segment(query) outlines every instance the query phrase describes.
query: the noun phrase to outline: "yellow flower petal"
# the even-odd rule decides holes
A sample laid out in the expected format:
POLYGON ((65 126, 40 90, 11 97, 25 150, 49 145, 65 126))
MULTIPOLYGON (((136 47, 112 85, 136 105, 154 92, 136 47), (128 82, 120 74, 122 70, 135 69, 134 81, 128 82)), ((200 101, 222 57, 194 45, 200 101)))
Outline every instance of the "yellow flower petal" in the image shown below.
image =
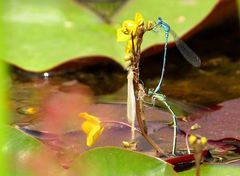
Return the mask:
POLYGON ((86 113, 82 113, 79 115, 80 117, 85 119, 87 121, 84 121, 82 125, 81 126, 81 127, 83 131, 87 136, 87 146, 92 146, 102 132, 104 128, 102 126, 101 128, 101 123, 99 119, 97 117, 90 115, 89 114, 85 112, 86 113))
POLYGON ((123 34, 123 30, 124 29, 120 28, 118 29, 117 30, 117 42, 125 41, 129 40, 130 36, 125 34, 124 32, 123 34))
POLYGON ((144 22, 144 20, 142 16, 138 11, 135 15, 135 24, 138 26, 143 24, 144 22))
POLYGON ((88 135, 89 132, 90 134, 90 131, 95 127, 93 126, 99 125, 88 121, 86 121, 82 123, 84 124, 81 125, 81 127, 84 132, 84 133, 88 135))
POLYGON ((136 40, 134 39, 132 43, 132 40, 128 40, 125 51, 126 55, 132 54, 133 50, 133 43, 135 48, 136 48, 136 40))
POLYGON ((89 114, 85 112, 86 113, 80 113, 79 115, 80 117, 85 119, 94 123, 100 123, 100 121, 96 116, 90 115, 89 114))
POLYGON ((98 125, 93 128, 92 129, 87 136, 87 146, 89 146, 89 147, 93 145, 94 143, 98 138, 101 134, 103 132, 104 128, 99 125, 98 125))
POLYGON ((130 20, 125 20, 127 21, 124 21, 121 28, 117 29, 117 39, 118 43, 120 41, 126 41, 131 39, 131 34, 133 34, 134 36, 137 27, 134 21, 130 20))
POLYGON ((131 54, 133 50, 132 42, 130 39, 127 43, 125 53, 126 51, 127 56, 130 52, 131 54))
POLYGON ((135 32, 137 28, 137 26, 135 22, 131 20, 128 20, 124 21, 122 26, 123 30, 123 34, 124 33, 131 36, 131 34, 135 34, 135 32))

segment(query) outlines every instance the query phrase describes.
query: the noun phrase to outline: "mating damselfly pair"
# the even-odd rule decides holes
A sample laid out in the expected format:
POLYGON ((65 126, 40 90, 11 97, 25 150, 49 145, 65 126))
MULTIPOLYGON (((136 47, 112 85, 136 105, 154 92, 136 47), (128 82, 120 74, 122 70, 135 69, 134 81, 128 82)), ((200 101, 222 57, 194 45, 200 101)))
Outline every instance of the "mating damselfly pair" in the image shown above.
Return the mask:
POLYGON ((161 91, 160 90, 162 83, 165 70, 166 61, 167 55, 167 49, 168 45, 169 33, 171 34, 176 44, 176 46, 180 52, 188 62, 192 64, 193 66, 198 67, 202 64, 200 59, 194 51, 188 47, 186 43, 181 40, 177 35, 175 31, 170 28, 170 26, 159 17, 155 24, 153 28, 153 31, 158 32, 161 28, 164 30, 165 38, 164 51, 163 58, 163 62, 161 74, 159 82, 156 88, 153 90, 150 89, 147 93, 148 96, 152 97, 152 101, 153 105, 155 104, 155 100, 157 100, 161 102, 166 106, 167 110, 171 113, 173 122, 174 133, 173 140, 172 154, 175 155, 176 151, 177 137, 177 131, 178 129, 176 116, 174 112, 166 100, 166 96, 157 92, 161 91))

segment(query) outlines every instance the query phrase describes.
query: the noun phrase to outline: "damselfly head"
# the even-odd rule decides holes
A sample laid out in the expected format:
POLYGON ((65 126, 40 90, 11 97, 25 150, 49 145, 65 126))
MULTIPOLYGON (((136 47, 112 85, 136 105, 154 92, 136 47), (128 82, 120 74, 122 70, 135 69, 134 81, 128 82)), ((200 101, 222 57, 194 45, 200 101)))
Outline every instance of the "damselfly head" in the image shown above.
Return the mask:
POLYGON ((157 25, 162 25, 162 21, 163 22, 161 17, 158 17, 157 23, 159 24, 157 25))
POLYGON ((154 90, 153 89, 149 89, 146 91, 148 96, 149 94, 151 96, 154 92, 154 90))

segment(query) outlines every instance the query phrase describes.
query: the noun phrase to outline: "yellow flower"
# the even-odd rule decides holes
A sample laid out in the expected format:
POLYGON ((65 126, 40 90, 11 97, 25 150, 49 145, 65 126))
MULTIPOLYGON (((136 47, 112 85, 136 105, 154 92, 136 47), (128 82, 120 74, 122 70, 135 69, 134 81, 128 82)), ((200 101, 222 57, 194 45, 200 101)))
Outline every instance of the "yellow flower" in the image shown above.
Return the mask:
POLYGON ((126 55, 132 55, 133 53, 133 44, 134 46, 135 48, 136 46, 136 40, 133 40, 133 43, 132 40, 128 40, 125 50, 126 55))
POLYGON ((190 135, 188 139, 190 144, 192 145, 193 144, 196 142, 197 138, 195 135, 190 135))
POLYGON ((104 129, 105 128, 101 127, 101 122, 97 117, 90 115, 87 113, 83 113, 79 114, 79 116, 87 121, 84 121, 81 127, 84 132, 87 136, 87 143, 86 143, 89 147, 93 145, 95 141, 96 141, 103 131, 104 129))
POLYGON ((135 37, 138 26, 142 25, 144 22, 144 20, 141 14, 140 13, 136 13, 134 22, 133 20, 128 20, 124 21, 121 28, 117 29, 117 41, 126 41, 131 40, 131 34, 134 38, 135 37))
POLYGON ((205 137, 201 137, 200 141, 202 145, 206 145, 207 141, 207 138, 205 137))
POLYGON ((33 115, 37 113, 38 113, 39 109, 36 107, 29 106, 25 107, 22 107, 17 109, 19 113, 26 115, 33 115))
POLYGON ((206 145, 207 141, 207 138, 205 137, 198 138, 198 137, 194 135, 190 135, 188 139, 190 144, 193 145, 195 143, 203 145, 202 146, 206 145))
POLYGON ((195 124, 191 126, 191 130, 196 130, 202 127, 198 124, 196 122, 195 124))

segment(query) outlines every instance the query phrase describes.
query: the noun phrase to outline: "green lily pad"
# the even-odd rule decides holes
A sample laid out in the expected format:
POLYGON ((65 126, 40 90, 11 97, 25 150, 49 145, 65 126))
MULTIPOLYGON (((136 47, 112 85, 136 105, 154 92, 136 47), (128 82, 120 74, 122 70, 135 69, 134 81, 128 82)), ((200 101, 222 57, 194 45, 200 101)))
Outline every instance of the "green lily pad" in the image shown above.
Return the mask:
POLYGON ((173 169, 172 166, 161 160, 144 155, 140 153, 133 152, 131 151, 118 148, 110 147, 104 148, 98 148, 88 151, 81 156, 76 162, 71 169, 73 171, 76 173, 81 173, 82 176, 86 175, 91 176, 108 176, 112 175, 123 176, 143 176, 147 175, 162 176, 175 176, 177 175, 173 169))
POLYGON ((74 173, 78 175, 84 176, 84 174, 90 176, 99 175, 97 176, 105 175, 103 176, 111 175, 117 171, 117 175, 131 176, 136 175, 144 175, 169 176, 173 176, 177 175, 173 169, 173 167, 167 163, 161 160, 147 156, 143 154, 130 151, 114 147, 98 148, 90 150, 79 156, 74 163, 68 170, 64 170, 59 164, 56 160, 51 160, 51 155, 40 154, 45 150, 40 142, 28 135, 14 128, 5 126, 4 128, 8 135, 8 141, 2 145, 0 149, 2 153, 9 154, 11 162, 10 169, 12 175, 36 175, 33 173, 40 172, 37 174, 44 174, 46 169, 48 173, 53 173, 53 175, 66 175, 70 173, 74 173), (16 163, 21 163, 30 157, 31 163, 28 167, 24 167, 24 169, 16 163), (36 170, 34 162, 38 165, 42 165, 45 169, 36 170))
MULTIPOLYGON (((190 176, 195 175, 195 168, 182 172, 176 173, 171 165, 162 160, 150 157, 140 153, 114 147, 95 148, 86 152, 78 157, 68 170, 62 168, 54 158, 51 159, 51 155, 45 155, 41 154, 43 147, 40 142, 28 135, 14 128, 5 126, 0 126, 8 135, 8 140, 0 148, 1 154, 7 154, 10 159, 9 175, 26 176, 36 175, 36 173, 44 175, 47 173, 64 176, 71 174, 86 176, 84 175, 93 176, 106 176, 114 174, 120 176, 132 176, 136 175, 141 176, 147 175, 162 176, 175 176, 179 175, 190 176), (19 167, 18 162, 23 163, 29 156, 31 157, 31 164, 27 167, 19 167), (38 169, 36 171, 36 165, 38 169)), ((238 176, 240 172, 240 168, 236 166, 222 165, 201 165, 201 175, 236 176, 238 176)))
MULTIPOLYGON (((236 166, 219 165, 202 165, 201 168, 200 175, 215 176, 239 176, 240 170, 240 168, 236 166)), ((195 169, 191 169, 183 172, 179 172, 179 175, 186 176, 191 176, 195 175, 196 170, 195 169)))
POLYGON ((0 153, 8 156, 8 160, 4 162, 8 162, 8 175, 19 176, 24 176, 47 175, 45 174, 53 175, 66 176, 67 172, 64 168, 60 166, 59 162, 51 155, 52 151, 49 152, 39 141, 30 136, 15 128, 10 127, 6 126, 1 126, 1 131, 3 128, 7 135, 7 139, 4 144, 0 148, 0 153))
MULTIPOLYGON (((7 102, 8 93, 7 90, 9 86, 6 84, 8 84, 7 81, 1 81, 0 84, 0 121, 0 146, 2 146, 5 142, 7 139, 6 134, 6 130, 3 128, 1 128, 2 124, 5 124, 7 120, 8 115, 7 112, 8 106, 6 102, 7 102)), ((5 162, 7 158, 7 156, 6 155, 1 153, 1 150, 0 152, 0 162, 1 164, 0 175, 7 175, 7 163, 5 162)), ((0 78, 1 80, 5 80, 7 79, 7 75, 5 63, 4 65, 1 59, 0 60, 0 78)), ((0 7, 0 12, 1 10, 1 5, 0 7)))
POLYGON ((25 169, 21 168, 17 163, 19 163, 23 161, 30 155, 35 152, 39 150, 41 146, 42 146, 40 142, 28 135, 23 133, 15 128, 4 126, 1 125, 1 129, 2 131, 3 129, 6 134, 7 138, 1 146, 0 149, 0 153, 8 157, 7 161, 4 161, 8 163, 8 167, 9 175, 15 175, 19 176, 26 175, 32 175, 30 170, 25 169))
MULTIPOLYGON (((106 21, 84 5, 75 1, 65 0, 45 0, 40 2, 37 0, 9 0, 0 2, 5 7, 0 20, 5 30, 0 34, 3 39, 6 50, 3 59, 7 62, 27 70, 39 72, 50 69, 62 63, 76 58, 97 57, 101 56, 113 59, 124 67, 125 65, 123 58, 124 54, 124 44, 116 43, 116 29, 121 26, 122 22, 127 19, 134 19, 135 12, 141 12, 146 20, 156 20, 159 15, 172 26, 172 28, 181 36, 207 16, 217 2, 216 0, 189 1, 185 0, 171 0, 171 2, 163 0, 150 0, 148 1, 140 0, 136 2, 132 0, 124 3, 122 8, 115 13, 110 19, 111 23, 106 23, 106 21)), ((157 44, 164 42, 164 35, 155 34, 154 32, 148 32, 144 39, 143 50, 157 44)))
POLYGON ((13 156, 17 156, 21 158, 23 156, 29 153, 39 150, 42 144, 39 141, 17 129, 12 127, 3 126, 2 128, 5 129, 7 139, 1 148, 2 151, 13 156))

